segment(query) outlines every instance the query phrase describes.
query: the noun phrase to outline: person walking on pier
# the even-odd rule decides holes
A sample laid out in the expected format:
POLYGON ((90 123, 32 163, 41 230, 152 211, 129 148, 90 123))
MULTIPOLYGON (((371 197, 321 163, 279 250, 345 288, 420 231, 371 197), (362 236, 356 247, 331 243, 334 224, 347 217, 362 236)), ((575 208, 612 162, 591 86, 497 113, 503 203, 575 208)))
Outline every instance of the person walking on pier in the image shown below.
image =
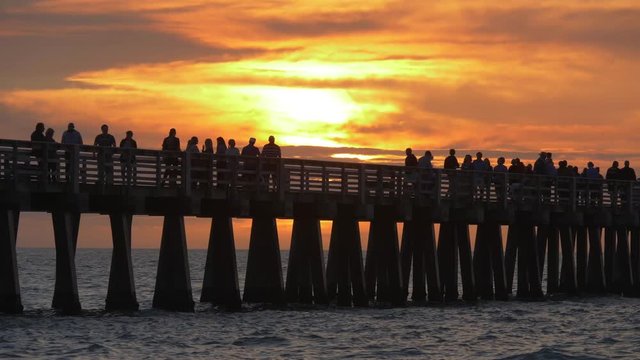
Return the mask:
POLYGON ((275 138, 272 134, 268 139, 268 143, 263 146, 261 156, 267 158, 266 163, 264 167, 267 173, 264 179, 268 189, 272 178, 273 186, 274 190, 278 186, 279 180, 278 165, 277 161, 272 159, 277 159, 281 158, 281 150, 280 146, 275 143, 275 138))
MULTIPOLYGON (((48 172, 48 180, 51 184, 57 181, 57 166, 59 161, 56 148, 53 146, 49 146, 47 155, 48 161, 48 166, 47 164, 48 172)), ((48 128, 45 133, 44 141, 50 144, 55 144, 56 142, 53 137, 55 132, 52 128, 48 128)))
POLYGON ((247 172, 242 175, 246 178, 246 182, 251 183, 256 180, 256 175, 258 168, 258 160, 252 158, 256 158, 260 156, 260 150, 255 146, 256 138, 251 137, 248 144, 242 148, 241 155, 248 158, 244 159, 244 168, 247 172))
MULTIPOLYGON (((69 123, 66 131, 62 135, 61 139, 61 143, 65 145, 83 145, 83 140, 81 135, 75 128, 74 123, 69 123)), ((71 178, 71 170, 70 163, 72 155, 71 154, 71 149, 70 147, 65 150, 65 176, 68 182, 71 178)), ((83 164, 83 170, 85 167, 83 162, 83 164)))
POLYGON ((109 184, 113 184, 113 155, 116 144, 115 138, 110 134, 108 132, 108 125, 104 124, 101 127, 101 134, 97 135, 94 142, 94 146, 99 147, 98 156, 98 179, 104 183, 109 184))
POLYGON ((133 133, 130 129, 126 134, 125 138, 121 140, 120 145, 121 150, 120 157, 121 169, 121 173, 123 184, 129 185, 133 184, 135 186, 137 183, 137 175, 136 164, 135 149, 137 149, 137 142, 133 138, 133 133))
POLYGON ((165 166, 165 170, 163 179, 162 184, 163 186, 168 177, 170 185, 175 185, 177 180, 177 176, 179 172, 179 158, 178 154, 181 150, 180 141, 178 137, 176 137, 176 129, 171 128, 169 132, 169 136, 164 139, 162 145, 162 151, 169 153, 163 154, 163 158, 165 166))

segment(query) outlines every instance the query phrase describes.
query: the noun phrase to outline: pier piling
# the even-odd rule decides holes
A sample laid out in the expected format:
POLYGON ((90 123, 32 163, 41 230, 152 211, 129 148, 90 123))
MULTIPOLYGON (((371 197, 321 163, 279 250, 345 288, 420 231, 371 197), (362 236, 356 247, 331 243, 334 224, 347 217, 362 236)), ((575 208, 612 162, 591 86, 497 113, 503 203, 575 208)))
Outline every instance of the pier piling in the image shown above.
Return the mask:
POLYGON ((131 237, 132 215, 121 213, 109 214, 112 233, 113 245, 112 257, 106 304, 106 311, 134 311, 138 310, 139 306, 136 298, 136 294, 131 253, 131 237))
POLYGON ((231 310, 236 310, 241 308, 241 302, 235 245, 232 218, 226 214, 221 214, 211 220, 211 227, 201 296, 200 301, 213 303, 215 305, 221 305, 231 310))
POLYGON ((19 279, 16 254, 16 243, 19 218, 19 212, 12 209, 0 209, 0 312, 14 314, 22 313, 23 309, 21 298, 19 279))

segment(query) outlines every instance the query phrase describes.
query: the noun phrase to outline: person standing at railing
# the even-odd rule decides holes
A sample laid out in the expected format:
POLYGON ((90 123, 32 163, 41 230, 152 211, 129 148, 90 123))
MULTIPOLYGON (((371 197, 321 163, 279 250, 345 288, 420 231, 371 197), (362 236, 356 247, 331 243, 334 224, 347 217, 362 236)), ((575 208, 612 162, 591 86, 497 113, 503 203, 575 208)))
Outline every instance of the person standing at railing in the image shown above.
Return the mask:
POLYGON ((123 184, 129 185, 133 184, 135 186, 137 183, 137 177, 136 164, 135 149, 137 149, 137 142, 133 138, 133 132, 130 130, 126 132, 126 137, 121 140, 120 144, 121 152, 120 157, 121 169, 121 173, 123 184))
POLYGON ((432 161, 434 157, 431 152, 432 151, 427 150, 424 154, 418 161, 418 167, 419 169, 418 176, 420 176, 420 182, 422 185, 420 191, 423 192, 429 192, 434 186, 434 178, 432 161))
POLYGON ((506 178, 506 174, 509 172, 505 164, 506 161, 504 157, 499 157, 497 161, 497 165, 493 169, 494 174, 493 179, 494 184, 497 198, 498 202, 504 201, 505 196, 506 178))
POLYGON ((566 160, 559 161, 559 166, 557 170, 558 182, 558 195, 561 202, 563 203, 567 201, 569 197, 569 192, 571 179, 568 178, 573 177, 573 171, 569 168, 566 160))
MULTIPOLYGON (((62 134, 61 143, 65 145, 83 145, 82 135, 75 128, 74 123, 69 123, 66 131, 62 134)), ((65 176, 68 182, 70 179, 71 172, 70 163, 71 157, 70 148, 65 151, 65 176)), ((78 161, 80 159, 75 159, 78 161)))
POLYGON ((185 151, 189 154, 191 158, 190 162, 192 187, 194 189, 198 188, 198 186, 204 178, 202 177, 203 167, 202 160, 200 156, 199 146, 198 148, 199 139, 194 135, 188 142, 185 151))
POLYGON ((525 169, 524 165, 519 158, 515 158, 511 160, 511 165, 508 169, 509 177, 509 191, 512 197, 516 201, 522 201, 522 188, 523 176, 525 169))
POLYGON ((266 158, 266 163, 264 167, 267 172, 265 179, 268 188, 269 187, 270 179, 273 179, 273 188, 275 189, 278 185, 279 181, 278 164, 276 159, 280 159, 282 154, 280 146, 275 143, 275 138, 272 134, 268 139, 268 143, 263 146, 261 156, 266 158))
POLYGON ((227 159, 229 167, 229 177, 227 181, 229 181, 229 185, 233 185, 235 179, 236 182, 238 178, 237 170, 239 165, 238 162, 238 158, 240 155, 240 150, 236 147, 236 143, 234 139, 228 139, 228 146, 225 153, 228 159, 227 159))
POLYGON ((55 147, 56 142, 54 138, 53 139, 54 134, 54 130, 52 128, 48 128, 45 133, 45 137, 44 141, 53 145, 48 147, 48 154, 47 152, 48 164, 47 166, 48 170, 48 179, 51 184, 57 181, 57 167, 59 159, 58 160, 57 151, 55 147))
POLYGON ((39 144, 46 141, 44 133, 45 129, 44 123, 40 122, 36 124, 35 129, 30 136, 31 142, 35 142, 32 145, 32 155, 36 158, 38 165, 38 169, 42 169, 43 163, 42 164, 43 158, 43 144, 39 144))
POLYGON ((178 153, 181 151, 180 140, 176 135, 176 128, 171 128, 169 132, 169 136, 164 139, 162 145, 162 151, 169 153, 163 154, 163 159, 165 166, 165 170, 163 179, 162 184, 163 186, 168 177, 170 185, 175 185, 177 180, 177 176, 179 172, 179 165, 180 163, 178 153))
POLYGON ((637 180, 635 170, 632 168, 630 168, 630 163, 627 159, 624 162, 624 167, 620 171, 620 180, 632 182, 632 184, 628 184, 624 186, 620 193, 621 193, 621 197, 624 202, 630 195, 629 193, 635 184, 637 180))
POLYGON ((256 173, 258 169, 258 161, 256 160, 260 155, 260 150, 255 146, 256 138, 251 137, 248 144, 242 148, 241 155, 248 158, 244 158, 244 169, 249 173, 244 173, 243 176, 246 180, 246 182, 253 183, 256 179, 256 173))
POLYGON ((617 181, 621 180, 619 164, 618 161, 613 161, 612 165, 607 171, 605 177, 607 181, 607 188, 612 206, 618 203, 617 202, 619 190, 618 186, 617 181))
POLYGON ((486 163, 483 159, 483 155, 482 152, 476 152, 476 158, 472 164, 472 170, 477 173, 474 173, 473 176, 474 192, 479 199, 483 198, 484 194, 485 186, 485 174, 481 173, 489 171, 486 163))
POLYGON ((460 166, 456 156, 455 157, 456 151, 455 149, 449 149, 449 156, 446 157, 444 161, 444 168, 449 184, 447 194, 450 196, 455 190, 455 183, 456 171, 460 166))
POLYGON ((227 147, 224 138, 218 137, 216 140, 216 152, 217 158, 216 163, 217 175, 216 180, 217 178, 217 184, 218 188, 225 188, 226 184, 222 183, 225 181, 225 176, 224 172, 227 167, 227 162, 224 156, 226 155, 227 147))
POLYGON ((405 180, 406 184, 411 185, 415 184, 416 180, 416 176, 415 171, 411 168, 416 168, 418 165, 418 160, 413 153, 411 148, 406 148, 405 151, 406 156, 404 163, 406 168, 405 173, 405 180))
POLYGON ((94 146, 99 147, 98 158, 97 165, 98 163, 98 174, 99 178, 98 181, 108 184, 113 184, 113 155, 116 144, 115 138, 110 134, 108 132, 108 125, 104 124, 101 127, 101 134, 97 135, 94 142, 94 146))

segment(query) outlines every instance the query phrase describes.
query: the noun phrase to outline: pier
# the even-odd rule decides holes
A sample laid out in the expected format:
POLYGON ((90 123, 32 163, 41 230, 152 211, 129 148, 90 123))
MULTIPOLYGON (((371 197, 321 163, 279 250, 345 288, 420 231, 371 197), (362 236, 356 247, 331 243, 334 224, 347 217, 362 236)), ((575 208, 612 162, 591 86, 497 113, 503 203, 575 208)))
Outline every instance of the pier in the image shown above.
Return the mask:
POLYGON ((293 159, 231 157, 196 153, 76 146, 0 139, 0 313, 23 312, 16 255, 19 220, 21 212, 50 212, 56 252, 55 288, 51 307, 67 314, 81 311, 76 278, 75 258, 81 214, 91 213, 109 216, 112 231, 113 251, 105 308, 109 311, 134 311, 138 309, 131 256, 133 215, 162 216, 163 224, 153 307, 173 311, 194 311, 184 220, 185 215, 212 219, 202 291, 198 300, 238 310, 242 303, 284 303, 335 304, 340 306, 403 305, 408 301, 410 280, 412 303, 486 299, 506 300, 514 296, 524 299, 540 299, 557 292, 570 295, 612 293, 628 296, 640 296, 640 185, 632 182, 566 177, 419 169, 385 165, 293 159), (252 221, 245 287, 239 288, 232 218, 246 218, 252 221), (276 218, 294 219, 287 275, 282 272, 276 218), (324 250, 319 221, 332 220, 329 248, 324 250), (370 222, 365 257, 358 223, 370 222), (470 225, 477 226, 472 249, 470 225), (547 273, 546 289, 542 284, 543 269, 547 273), (404 223, 399 235, 397 223, 404 223), (502 230, 506 226, 506 245, 502 230))

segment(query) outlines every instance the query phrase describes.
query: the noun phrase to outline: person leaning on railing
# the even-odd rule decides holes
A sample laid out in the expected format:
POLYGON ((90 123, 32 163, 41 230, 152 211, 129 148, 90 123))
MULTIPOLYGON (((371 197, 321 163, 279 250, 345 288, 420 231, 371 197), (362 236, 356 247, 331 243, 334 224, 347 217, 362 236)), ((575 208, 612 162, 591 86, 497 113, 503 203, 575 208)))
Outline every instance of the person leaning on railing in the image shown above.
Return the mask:
POLYGON ((104 123, 101 127, 101 134, 97 135, 94 142, 94 146, 98 147, 99 150, 97 163, 99 176, 103 176, 104 182, 108 184, 113 184, 113 155, 116 144, 115 139, 112 135, 108 133, 109 127, 104 123))
MULTIPOLYGON (((74 123, 69 123, 66 131, 62 134, 61 143, 65 145, 83 145, 82 135, 75 129, 74 123)), ((69 148, 65 150, 65 176, 68 182, 71 178, 71 174, 72 170, 70 167, 71 154, 70 150, 72 150, 70 146, 69 148)), ((77 174, 74 175, 77 176, 77 174)))
POLYGON ((48 170, 48 182, 53 183, 57 181, 57 177, 58 165, 59 160, 57 155, 57 151, 55 146, 56 142, 53 136, 55 132, 52 128, 48 128, 45 133, 45 137, 44 141, 51 144, 48 148, 47 152, 48 164, 47 166, 48 170))

